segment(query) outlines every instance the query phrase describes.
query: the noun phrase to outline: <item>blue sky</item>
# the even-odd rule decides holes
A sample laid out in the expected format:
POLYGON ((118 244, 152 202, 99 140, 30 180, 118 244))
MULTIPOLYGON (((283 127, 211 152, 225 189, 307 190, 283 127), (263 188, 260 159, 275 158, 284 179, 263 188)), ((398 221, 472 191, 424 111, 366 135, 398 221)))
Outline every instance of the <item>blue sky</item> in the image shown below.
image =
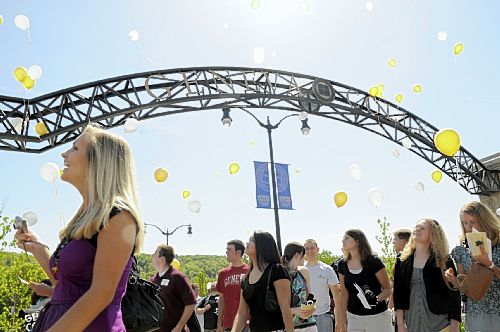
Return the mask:
MULTIPOLYGON (((384 98, 392 101, 397 93, 404 94, 403 107, 439 128, 450 127, 460 132, 463 145, 477 157, 482 158, 498 152, 498 125, 500 118, 500 27, 497 18, 500 7, 497 1, 371 1, 373 10, 366 10, 366 1, 261 0, 259 9, 251 9, 251 0, 129 1, 4 1, 0 9, 4 22, 0 27, 0 95, 25 97, 26 93, 12 75, 15 67, 39 64, 44 74, 28 97, 36 96, 84 83, 121 75, 152 70, 197 66, 243 66, 271 68, 318 76, 366 90, 374 84, 385 83, 384 98), (28 16, 31 22, 31 43, 25 32, 15 27, 13 18, 20 13, 28 16), (256 46, 265 48, 264 62, 256 63, 253 57, 256 46), (455 59, 451 49, 457 41, 466 45, 463 53, 455 59), (129 30, 139 30, 139 43, 128 39, 129 30), (410 89, 416 82, 422 85, 423 93, 416 95, 410 89), (447 41, 439 41, 436 36, 439 31, 447 31, 447 41), (395 70, 387 66, 389 57, 398 61, 395 70)), ((445 226, 451 245, 458 241, 458 211, 465 202, 476 199, 447 177, 437 185, 431 179, 432 165, 401 147, 399 159, 391 155, 397 144, 362 130, 333 121, 313 117, 309 120, 312 130, 308 137, 301 136, 297 119, 288 119, 273 135, 276 162, 289 163, 294 211, 280 211, 283 244, 315 237, 321 247, 339 254, 343 232, 349 228, 358 227, 366 231, 374 248, 380 250, 373 236, 377 233, 376 218, 386 216, 394 228, 414 225, 420 217, 433 216, 445 226), (380 187, 386 196, 378 212, 368 203, 367 190, 380 187), (332 203, 333 192, 344 190, 350 195, 347 205, 338 210, 332 203), (360 164, 363 174, 359 183, 349 176, 350 164, 360 164), (416 181, 424 182, 425 192, 415 191, 416 181)), ((221 111, 212 111, 170 116, 141 122, 138 132, 125 135, 122 127, 111 130, 127 138, 133 149, 144 221, 171 228, 191 221, 194 235, 189 239, 182 229, 169 239, 180 254, 224 254, 226 240, 234 238, 247 239, 249 230, 264 229, 274 232, 273 211, 256 209, 252 161, 268 161, 267 135, 248 115, 232 111, 233 125, 227 130, 220 125, 221 111), (185 187, 203 204, 200 215, 191 214, 180 194, 185 187), (169 169, 170 178, 160 185, 153 180, 153 170, 160 166, 169 169), (238 162, 242 169, 237 175, 230 176, 227 169, 230 162, 238 162)), ((39 155, 1 151, 0 199, 8 199, 5 214, 11 216, 33 209, 39 216, 39 223, 32 228, 52 247, 56 247, 58 230, 78 208, 81 199, 74 188, 58 180, 55 185, 40 179, 39 168, 50 160, 62 166, 60 155, 67 145, 39 155)), ((156 229, 147 229, 144 251, 150 253, 165 239, 156 229)), ((268 113, 275 122, 285 114, 260 110, 256 114, 263 120, 268 113)))

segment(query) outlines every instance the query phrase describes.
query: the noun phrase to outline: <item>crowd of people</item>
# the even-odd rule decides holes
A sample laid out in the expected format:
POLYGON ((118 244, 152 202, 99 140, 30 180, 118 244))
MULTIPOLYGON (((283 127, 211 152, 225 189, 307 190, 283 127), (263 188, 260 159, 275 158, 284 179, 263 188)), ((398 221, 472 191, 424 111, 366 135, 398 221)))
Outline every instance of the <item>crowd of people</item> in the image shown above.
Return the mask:
MULTIPOLYGON (((364 232, 358 229, 347 230, 342 240, 343 257, 330 266, 318 260, 319 246, 314 239, 288 243, 280 257, 274 237, 266 231, 255 231, 246 244, 239 240, 228 241, 226 247, 228 266, 220 271, 216 282, 206 286, 210 294, 200 299, 187 277, 172 265, 176 253, 172 246, 159 244, 151 259, 157 273, 150 279, 159 286, 165 309, 165 316, 159 332, 180 331, 218 331, 301 331, 305 332, 360 331, 370 332, 405 331, 445 331, 458 332, 464 311, 466 331, 495 332, 500 331, 500 223, 498 218, 485 204, 471 201, 460 210, 461 243, 450 251, 445 231, 440 223, 433 219, 419 219, 412 228, 395 231, 393 243, 397 254, 392 281, 382 259, 373 252, 364 232), (486 295, 478 301, 460 295, 460 282, 469 273, 473 261, 490 270, 494 275, 486 295), (472 256, 466 234, 477 231, 485 233, 491 242, 491 251, 486 243, 480 244, 481 253, 472 256), (246 265, 244 255, 249 259, 246 265)), ((125 140, 93 125, 88 125, 69 150, 62 154, 65 166, 61 179, 73 185, 81 194, 83 202, 73 218, 60 232, 60 243, 53 253, 31 230, 18 230, 15 236, 19 247, 31 252, 50 279, 51 286, 34 283, 29 284, 38 294, 52 298, 44 306, 32 331, 125 331, 121 310, 121 300, 125 293, 134 255, 140 252, 143 238, 143 224, 139 214, 131 152, 125 140)))

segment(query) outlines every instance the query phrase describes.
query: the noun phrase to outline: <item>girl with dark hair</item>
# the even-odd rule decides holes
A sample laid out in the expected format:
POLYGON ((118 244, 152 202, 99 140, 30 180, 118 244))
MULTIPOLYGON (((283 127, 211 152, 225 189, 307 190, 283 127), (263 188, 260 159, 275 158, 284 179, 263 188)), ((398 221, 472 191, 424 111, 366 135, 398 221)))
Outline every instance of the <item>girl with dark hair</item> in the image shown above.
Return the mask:
POLYGON ((391 317, 385 301, 391 296, 391 286, 387 272, 382 261, 372 253, 371 247, 364 233, 356 228, 346 231, 342 241, 344 257, 338 264, 341 291, 340 296, 340 313, 338 321, 338 330, 343 331, 386 332, 392 329, 391 317))
POLYGON ((304 265, 305 248, 301 243, 295 242, 291 242, 285 246, 282 258, 282 265, 286 268, 291 277, 291 286, 292 292, 291 305, 295 329, 304 332, 317 332, 316 320, 312 316, 315 310, 313 303, 314 296, 311 292, 311 283, 309 270, 304 265))
POLYGON ((288 273, 279 263, 280 260, 275 240, 272 235, 267 232, 261 231, 255 231, 249 240, 245 252, 250 259, 250 271, 244 278, 241 286, 242 290, 239 307, 232 328, 232 332, 241 332, 245 325, 247 317, 250 315, 250 330, 253 332, 260 332, 281 330, 286 329, 287 332, 294 331, 293 319, 290 307, 290 279, 288 273), (279 310, 273 312, 266 310, 265 306, 267 289, 271 292, 275 293, 277 301, 279 305, 279 310))

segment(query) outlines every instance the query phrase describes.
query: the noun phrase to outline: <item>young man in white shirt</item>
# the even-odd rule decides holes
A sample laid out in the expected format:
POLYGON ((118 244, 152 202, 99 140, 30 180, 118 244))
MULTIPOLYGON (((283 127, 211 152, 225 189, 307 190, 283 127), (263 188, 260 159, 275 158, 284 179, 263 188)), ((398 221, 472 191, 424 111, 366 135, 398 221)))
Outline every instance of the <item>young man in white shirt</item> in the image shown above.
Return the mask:
POLYGON ((316 319, 318 332, 330 332, 334 331, 333 320, 330 314, 330 300, 329 291, 331 291, 335 305, 335 315, 337 316, 340 302, 339 301, 339 281, 332 267, 318 260, 319 248, 316 241, 312 239, 309 239, 305 241, 304 245, 306 253, 306 260, 305 267, 310 271, 311 284, 312 292, 316 300, 316 310, 314 316, 316 319))

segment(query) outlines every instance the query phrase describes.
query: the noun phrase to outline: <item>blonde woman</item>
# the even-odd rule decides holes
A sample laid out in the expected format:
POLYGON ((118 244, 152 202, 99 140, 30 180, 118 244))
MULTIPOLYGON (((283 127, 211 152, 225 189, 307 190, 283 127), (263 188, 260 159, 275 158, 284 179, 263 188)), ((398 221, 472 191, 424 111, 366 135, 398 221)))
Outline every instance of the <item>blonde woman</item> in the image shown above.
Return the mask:
POLYGON ((340 278, 340 313, 337 319, 336 331, 365 332, 384 332, 391 331, 392 324, 386 301, 392 294, 390 282, 386 269, 381 259, 373 254, 371 247, 363 231, 356 229, 346 231, 342 241, 344 257, 338 264, 338 270, 340 278))
POLYGON ((121 316, 121 300, 125 292, 128 278, 131 268, 132 254, 140 252, 143 235, 143 224, 139 215, 131 151, 126 141, 95 126, 88 125, 69 150, 62 154, 65 166, 61 179, 73 185, 82 196, 82 204, 67 226, 60 231, 61 242, 52 255, 33 232, 17 233, 18 246, 22 247, 24 240, 27 250, 31 252, 55 285, 51 295, 52 299, 45 307, 35 325, 33 331, 125 331, 121 316))
POLYGON ((444 330, 454 332, 459 332, 460 312, 460 297, 459 292, 450 289, 444 279, 443 270, 451 268, 455 270, 454 262, 449 255, 448 244, 444 231, 437 221, 430 219, 422 219, 415 226, 411 238, 396 262, 394 276, 394 290, 393 299, 397 317, 398 331, 407 332, 417 332, 424 331, 435 332, 444 330))
MULTIPOLYGON (((466 237, 466 233, 472 232, 473 228, 481 232, 486 232, 487 237, 492 241, 492 260, 490 260, 487 254, 474 257, 475 261, 492 270, 495 274, 488 291, 484 298, 479 301, 474 301, 470 299, 466 299, 466 312, 465 323, 466 331, 476 331, 487 332, 498 331, 500 326, 500 311, 499 307, 500 297, 500 222, 498 217, 486 206, 480 202, 472 201, 463 206, 460 212, 461 236, 461 245, 456 247, 452 250, 452 254, 456 262, 459 274, 465 274, 470 268, 472 260, 468 248, 466 237)), ((456 277, 450 276, 452 282, 457 285, 456 277)))

